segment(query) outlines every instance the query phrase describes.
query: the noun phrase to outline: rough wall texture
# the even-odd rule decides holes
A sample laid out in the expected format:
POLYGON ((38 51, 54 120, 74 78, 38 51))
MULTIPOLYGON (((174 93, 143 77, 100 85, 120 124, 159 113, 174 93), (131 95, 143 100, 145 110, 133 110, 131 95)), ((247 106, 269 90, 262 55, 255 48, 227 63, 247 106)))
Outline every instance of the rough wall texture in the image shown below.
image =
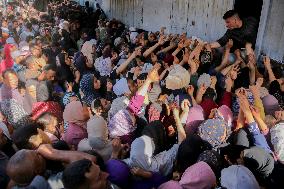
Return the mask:
POLYGON ((271 0, 270 5, 269 11, 268 15, 265 29, 263 39, 261 46, 261 52, 270 56, 274 59, 280 61, 284 62, 284 1, 282 0, 271 0))

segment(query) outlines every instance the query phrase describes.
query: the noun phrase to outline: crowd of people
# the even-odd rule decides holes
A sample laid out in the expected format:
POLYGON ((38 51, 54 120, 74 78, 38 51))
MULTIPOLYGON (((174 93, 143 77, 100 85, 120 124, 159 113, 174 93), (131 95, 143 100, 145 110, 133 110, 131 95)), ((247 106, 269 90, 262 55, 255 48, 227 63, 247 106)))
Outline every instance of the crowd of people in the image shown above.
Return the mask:
POLYGON ((232 10, 225 13, 224 17, 228 30, 222 38, 212 43, 206 42, 187 33, 177 34, 166 34, 164 26, 158 32, 150 32, 128 26, 115 19, 109 20, 98 4, 94 10, 87 1, 83 7, 74 1, 51 1, 45 5, 20 1, 9 3, 1 8, 0 17, 1 21, 0 94, 0 188, 67 189, 153 189, 213 189, 218 188, 235 189, 284 188, 284 80, 282 71, 273 67, 269 57, 264 57, 263 61, 264 69, 259 69, 253 49, 256 37, 253 26, 254 21, 244 21, 232 10), (245 32, 247 36, 240 33, 245 32))

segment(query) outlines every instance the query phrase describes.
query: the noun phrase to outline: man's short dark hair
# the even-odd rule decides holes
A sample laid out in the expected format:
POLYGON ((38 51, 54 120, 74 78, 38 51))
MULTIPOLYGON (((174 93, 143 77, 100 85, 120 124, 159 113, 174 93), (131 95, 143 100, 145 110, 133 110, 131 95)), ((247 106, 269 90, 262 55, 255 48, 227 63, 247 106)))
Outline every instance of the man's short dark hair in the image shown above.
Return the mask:
POLYGON ((72 163, 67 166, 63 172, 62 179, 63 184, 65 189, 76 189, 81 187, 86 184, 86 179, 85 174, 87 171, 88 173, 91 166, 92 166, 92 162, 90 160, 84 159, 72 163))
POLYGON ((56 71, 56 66, 51 64, 47 64, 43 67, 43 71, 47 71, 46 72, 50 70, 57 72, 56 71))
POLYGON ((230 10, 228 11, 223 15, 223 19, 225 20, 233 16, 238 15, 238 12, 234 10, 230 10))

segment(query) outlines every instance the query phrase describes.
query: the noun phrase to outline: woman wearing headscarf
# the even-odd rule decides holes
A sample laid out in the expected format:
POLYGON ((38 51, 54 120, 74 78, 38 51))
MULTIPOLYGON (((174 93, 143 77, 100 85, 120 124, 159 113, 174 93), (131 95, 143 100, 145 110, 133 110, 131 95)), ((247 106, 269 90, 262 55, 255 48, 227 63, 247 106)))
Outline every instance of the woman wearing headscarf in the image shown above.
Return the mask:
POLYGON ((174 144, 171 148, 167 148, 167 140, 170 136, 169 135, 164 128, 164 127, 160 121, 155 121, 146 127, 141 137, 137 138, 133 141, 131 145, 130 156, 129 158, 124 160, 131 168, 138 167, 147 171, 158 172, 164 176, 166 176, 170 174, 172 170, 174 161, 180 144, 186 137, 185 132, 181 123, 179 116, 179 111, 176 109, 174 109, 174 115, 177 127, 178 144, 174 144))
POLYGON ((112 144, 108 137, 108 130, 106 121, 101 116, 95 115, 90 118, 90 119, 87 123, 87 128, 88 138, 83 138, 78 145, 78 150, 81 151, 95 150, 101 155, 104 160, 105 161, 106 161, 111 158, 112 148, 112 144))
POLYGON ((60 42, 63 49, 67 51, 68 50, 74 48, 72 49, 77 49, 76 41, 75 43, 71 37, 70 38, 70 33, 66 30, 65 29, 61 29, 60 32, 60 36, 61 34, 62 38, 60 42))
POLYGON ((36 88, 39 82, 35 79, 31 79, 27 81, 25 87, 26 85, 26 92, 24 98, 23 106, 25 110, 28 114, 31 114, 32 112, 33 103, 34 104, 37 102, 36 97, 36 88))
POLYGON ((6 117, 8 123, 12 125, 14 129, 16 129, 29 122, 29 117, 27 113, 24 109, 22 105, 18 103, 15 99, 5 99, 0 102, 0 110, 2 114, 6 117))
POLYGON ((202 161, 199 162, 195 164, 194 164, 186 169, 181 178, 180 181, 169 181, 163 184, 158 188, 160 189, 207 189, 211 189, 215 187, 217 179, 213 171, 210 166, 206 163, 202 161))
POLYGON ((131 144, 134 138, 134 132, 136 129, 136 117, 134 116, 138 116, 142 106, 149 87, 151 84, 159 79, 159 77, 157 69, 153 69, 148 75, 148 77, 144 83, 138 90, 136 94, 132 98, 129 103, 127 107, 123 109, 121 109, 110 117, 109 118, 110 120, 108 125, 110 137, 113 138, 120 138, 122 141, 122 143, 126 143, 131 144))
POLYGON ((33 104, 32 109, 32 119, 35 120, 42 114, 46 112, 52 113, 53 115, 57 117, 58 121, 61 122, 63 121, 62 114, 62 109, 59 103, 53 101, 52 96, 52 84, 47 81, 42 81, 37 85, 36 90, 36 96, 37 102, 33 104))
POLYGON ((64 134, 63 138, 69 146, 70 145, 73 149, 77 149, 77 147, 79 143, 82 139, 89 137, 88 136, 86 125, 89 118, 89 112, 86 106, 84 105, 79 101, 73 101, 66 105, 66 106, 63 113, 63 117, 64 121, 68 123, 68 127, 65 134, 64 134))
POLYGON ((97 98, 101 96, 100 92, 101 84, 100 80, 95 76, 94 75, 89 73, 84 75, 83 76, 80 82, 80 88, 83 94, 82 100, 88 105, 90 106, 92 101, 97 98))
POLYGON ((19 92, 18 86, 19 84, 19 80, 17 75, 16 72, 11 69, 7 69, 9 70, 5 70, 3 74, 3 84, 0 88, 0 101, 2 101, 8 99, 14 99, 18 104, 23 105, 23 97, 19 92))
POLYGON ((67 53, 65 53, 61 52, 61 53, 57 55, 56 59, 57 71, 57 79, 62 82, 65 81, 74 81, 74 76, 70 68, 70 66, 71 62, 68 60, 67 53))

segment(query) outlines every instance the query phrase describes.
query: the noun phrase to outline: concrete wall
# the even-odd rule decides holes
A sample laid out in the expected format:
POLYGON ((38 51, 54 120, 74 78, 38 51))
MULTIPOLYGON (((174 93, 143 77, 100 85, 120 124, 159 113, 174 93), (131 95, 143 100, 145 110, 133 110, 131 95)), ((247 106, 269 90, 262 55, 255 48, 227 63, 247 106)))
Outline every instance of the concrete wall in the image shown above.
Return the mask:
MULTIPOLYGON (((179 33, 186 31, 189 36, 198 36, 204 40, 209 41, 213 41, 219 38, 226 30, 222 16, 225 11, 232 9, 235 0, 89 0, 94 3, 97 2, 101 4, 102 7, 110 18, 114 17, 122 21, 128 25, 151 31, 156 31, 162 26, 166 26, 168 31, 168 32, 179 33)), ((256 46, 256 54, 265 53, 277 61, 284 62, 284 0, 264 0, 264 1, 256 46)), ((82 5, 85 0, 79 0, 82 5)))
POLYGON ((265 27, 262 40, 259 45, 260 53, 263 53, 268 55, 274 59, 283 63, 284 63, 284 1, 282 0, 270 0, 268 13, 267 14, 267 18, 266 20, 265 27))

